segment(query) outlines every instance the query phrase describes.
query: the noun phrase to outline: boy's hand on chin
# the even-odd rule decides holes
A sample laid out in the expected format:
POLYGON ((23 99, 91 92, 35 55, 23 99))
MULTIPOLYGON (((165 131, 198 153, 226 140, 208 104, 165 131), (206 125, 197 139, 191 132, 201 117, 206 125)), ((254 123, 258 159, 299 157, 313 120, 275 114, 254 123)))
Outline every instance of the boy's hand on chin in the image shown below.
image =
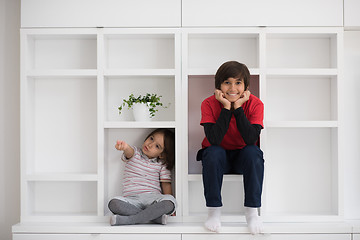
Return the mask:
POLYGON ((224 108, 228 109, 229 111, 231 107, 231 102, 227 99, 226 99, 224 94, 221 90, 217 89, 216 89, 214 93, 215 93, 215 97, 219 102, 223 104, 224 108))
POLYGON ((245 91, 244 91, 240 98, 234 103, 234 109, 236 109, 242 106, 242 104, 249 100, 249 98, 251 94, 252 93, 248 90, 247 90, 245 91))

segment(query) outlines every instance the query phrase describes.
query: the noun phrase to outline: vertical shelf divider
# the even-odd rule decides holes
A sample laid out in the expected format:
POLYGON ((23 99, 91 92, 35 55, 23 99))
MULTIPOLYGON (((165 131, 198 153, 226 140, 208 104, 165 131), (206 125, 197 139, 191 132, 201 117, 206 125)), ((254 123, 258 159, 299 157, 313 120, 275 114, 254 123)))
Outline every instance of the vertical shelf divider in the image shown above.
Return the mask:
POLYGON ((97 208, 98 216, 100 217, 104 215, 104 208, 105 202, 104 195, 105 197, 104 189, 105 185, 104 178, 104 170, 105 152, 104 147, 105 143, 104 138, 104 103, 104 65, 105 61, 104 44, 104 38, 103 29, 98 28, 97 39, 97 144, 97 155, 98 165, 97 174, 98 178, 97 187, 97 194, 98 202, 97 208))
POLYGON ((189 185, 188 174, 188 133, 187 135, 188 127, 188 51, 188 32, 183 31, 181 36, 182 38, 181 44, 182 58, 182 67, 181 71, 182 75, 181 96, 182 94, 181 105, 182 105, 181 112, 181 121, 180 121, 182 128, 182 132, 187 134, 182 134, 181 139, 181 143, 182 143, 181 147, 184 160, 182 164, 183 175, 182 188, 182 213, 184 220, 189 217, 189 188, 188 183, 189 185))

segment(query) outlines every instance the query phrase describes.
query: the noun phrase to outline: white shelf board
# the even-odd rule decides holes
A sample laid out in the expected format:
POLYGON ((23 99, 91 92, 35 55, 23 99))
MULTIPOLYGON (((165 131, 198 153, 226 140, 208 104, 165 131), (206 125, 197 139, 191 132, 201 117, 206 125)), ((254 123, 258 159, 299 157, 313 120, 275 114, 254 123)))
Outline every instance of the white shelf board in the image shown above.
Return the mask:
MULTIPOLYGON (((97 213, 95 212, 83 212, 85 213, 77 214, 69 214, 61 213, 63 214, 55 213, 48 213, 44 214, 34 213, 30 215, 22 216, 21 219, 21 223, 24 223, 32 225, 32 224, 36 225, 38 223, 46 223, 44 222, 50 223, 50 222, 54 224, 61 223, 65 223, 72 224, 79 223, 86 224, 104 222, 109 222, 108 217, 104 217, 104 216, 99 217, 97 213)), ((42 233, 44 232, 40 231, 38 231, 42 233)))
POLYGON ((33 29, 27 28, 22 28, 21 31, 22 34, 28 34, 29 36, 42 37, 46 36, 53 37, 60 37, 64 36, 66 37, 70 36, 74 36, 78 37, 84 35, 83 37, 87 38, 87 35, 92 35, 88 37, 94 38, 98 34, 98 30, 94 28, 48 28, 44 29, 40 28, 31 28, 33 29))
POLYGON ((174 128, 176 127, 176 123, 173 121, 150 121, 146 122, 136 121, 130 121, 118 122, 112 121, 108 121, 104 123, 104 128, 174 128))
POLYGON ((27 181, 98 181, 98 177, 99 178, 97 174, 83 174, 57 173, 44 173, 40 174, 29 174, 25 177, 27 181))
POLYGON ((265 121, 265 127, 280 128, 308 128, 312 127, 321 128, 334 128, 338 127, 338 121, 265 121))
POLYGON ((104 71, 104 76, 112 77, 113 76, 175 76, 175 69, 107 69, 105 70, 104 71))
POLYGON ((181 31, 180 30, 179 28, 148 28, 144 27, 134 28, 114 28, 108 27, 110 28, 104 28, 103 30, 103 34, 107 37, 119 37, 119 35, 134 34, 138 35, 151 36, 161 38, 162 36, 158 34, 165 34, 165 36, 170 36, 181 31))
POLYGON ((47 69, 35 69, 33 70, 28 70, 27 72, 27 76, 30 77, 90 77, 88 76, 96 77, 98 72, 96 69, 47 69))
MULTIPOLYGON (((170 222, 165 226, 157 224, 145 224, 129 225, 118 227, 110 226, 108 222, 94 223, 61 223, 41 222, 39 223, 20 223, 13 226, 12 229, 13 233, 17 234, 26 233, 41 233, 45 234, 58 233, 91 233, 104 234, 108 233, 119 234, 128 234, 140 233, 144 234, 159 233, 175 233, 184 234, 188 233, 215 234, 209 231, 203 226, 203 222, 190 222, 184 223, 170 222)), ((326 222, 322 223, 270 223, 264 222, 264 233, 282 233, 296 234, 301 233, 308 234, 335 233, 351 233, 352 229, 351 225, 345 222, 329 223, 326 222)), ((241 221, 242 222, 227 223, 223 221, 220 233, 233 233, 244 234, 249 233, 245 222, 241 221)))
POLYGON ((215 75, 216 71, 216 69, 189 69, 188 71, 188 75, 215 75))
MULTIPOLYGON (((193 68, 188 70, 188 75, 215 75, 217 70, 218 69, 202 68, 193 68)), ((260 70, 257 68, 249 68, 250 74, 253 75, 258 75, 260 74, 260 70)))
POLYGON ((360 234, 360 220, 355 220, 350 222, 352 226, 353 230, 353 233, 360 234))
MULTIPOLYGON (((219 34, 220 36, 223 34, 233 34, 231 35, 243 34, 244 36, 253 37, 258 36, 259 33, 263 30, 256 27, 220 27, 222 28, 214 27, 205 28, 203 27, 192 27, 190 28, 183 28, 184 32, 190 34, 190 35, 194 34, 196 35, 205 34, 209 34, 214 35, 219 34)), ((208 35, 203 35, 206 36, 208 35)))
POLYGON ((336 68, 283 68, 269 68, 267 69, 266 70, 266 74, 270 76, 334 76, 338 75, 338 69, 336 68))
POLYGON ((291 27, 267 27, 265 32, 271 36, 278 37, 291 37, 293 38, 295 34, 301 34, 295 37, 299 38, 302 36, 309 37, 309 36, 314 37, 326 37, 332 35, 336 34, 335 33, 343 31, 342 27, 310 27, 312 28, 306 27, 295 27, 297 28, 291 27))
MULTIPOLYGON (((223 178, 223 181, 233 181, 242 182, 243 180, 243 176, 241 175, 229 174, 225 174, 223 178)), ((188 181, 202 181, 202 174, 188 174, 188 181)))

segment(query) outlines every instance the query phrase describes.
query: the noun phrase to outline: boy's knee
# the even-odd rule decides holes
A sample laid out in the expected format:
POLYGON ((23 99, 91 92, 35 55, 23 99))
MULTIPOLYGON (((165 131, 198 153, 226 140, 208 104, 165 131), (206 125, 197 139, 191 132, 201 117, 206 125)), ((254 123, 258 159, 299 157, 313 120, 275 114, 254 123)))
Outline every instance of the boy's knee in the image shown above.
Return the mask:
POLYGON ((219 146, 211 146, 207 148, 204 151, 202 156, 202 160, 215 159, 221 159, 226 157, 226 153, 225 149, 219 146))
POLYGON ((245 158, 247 160, 253 163, 262 165, 264 164, 263 153, 260 148, 255 145, 247 145, 242 149, 243 153, 243 155, 245 158))
POLYGON ((211 164, 211 165, 216 164, 220 164, 225 158, 226 160, 226 150, 219 146, 210 146, 204 150, 202 158, 203 165, 206 164, 206 165, 211 164))

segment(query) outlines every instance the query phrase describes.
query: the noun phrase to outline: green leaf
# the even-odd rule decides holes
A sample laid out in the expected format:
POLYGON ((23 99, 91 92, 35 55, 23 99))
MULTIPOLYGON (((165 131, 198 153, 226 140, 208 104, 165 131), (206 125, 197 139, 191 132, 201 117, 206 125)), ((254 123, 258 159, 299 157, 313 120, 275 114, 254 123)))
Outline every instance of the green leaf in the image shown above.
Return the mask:
POLYGON ((155 116, 155 114, 158 110, 157 107, 161 107, 166 108, 161 101, 161 95, 147 93, 145 96, 139 95, 139 96, 135 98, 136 97, 132 94, 129 95, 128 99, 123 99, 123 103, 118 107, 119 113, 120 114, 122 113, 123 107, 127 106, 129 110, 130 109, 131 109, 134 103, 148 103, 150 116, 151 118, 155 116))

